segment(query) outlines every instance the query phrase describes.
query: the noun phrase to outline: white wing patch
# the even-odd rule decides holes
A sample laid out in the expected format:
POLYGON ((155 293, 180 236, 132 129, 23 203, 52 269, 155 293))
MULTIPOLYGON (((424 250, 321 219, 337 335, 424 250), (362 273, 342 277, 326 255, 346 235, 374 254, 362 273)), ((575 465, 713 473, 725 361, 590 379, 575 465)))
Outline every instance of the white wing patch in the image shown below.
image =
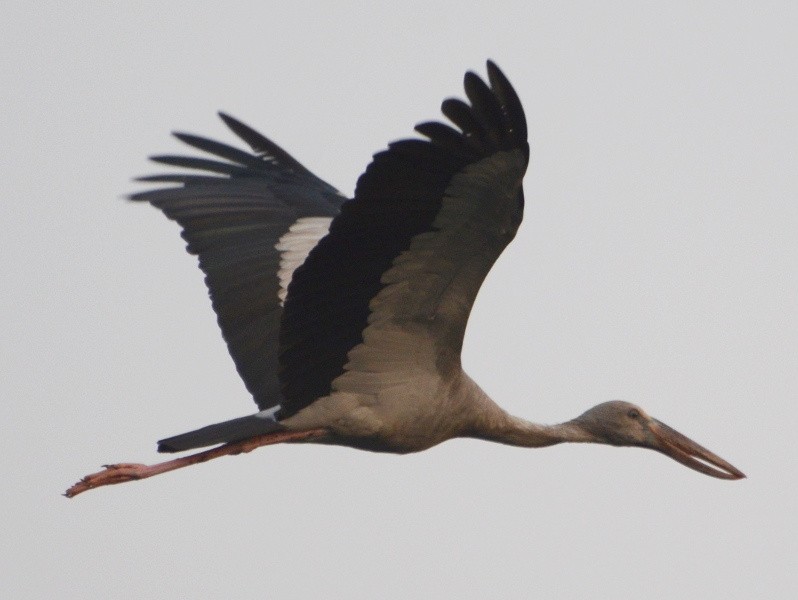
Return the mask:
POLYGON ((281 405, 276 405, 276 406, 260 411, 252 416, 262 419, 266 420, 277 421, 276 414, 282 409, 281 405))
POLYGON ((295 270, 303 264, 310 252, 318 243, 320 239, 327 235, 333 217, 302 217, 292 224, 289 229, 278 241, 274 247, 280 252, 280 268, 278 272, 280 287, 278 294, 281 306, 285 304, 288 288, 295 270))

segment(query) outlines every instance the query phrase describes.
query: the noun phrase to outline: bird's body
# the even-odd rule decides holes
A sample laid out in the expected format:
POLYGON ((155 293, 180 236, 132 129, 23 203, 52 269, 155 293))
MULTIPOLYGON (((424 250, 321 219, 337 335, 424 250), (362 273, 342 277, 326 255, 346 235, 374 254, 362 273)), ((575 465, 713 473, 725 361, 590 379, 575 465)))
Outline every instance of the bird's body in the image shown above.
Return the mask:
POLYGON ((454 437, 465 435, 468 421, 478 414, 476 388, 466 377, 445 378, 436 373, 423 373, 421 368, 414 380, 369 393, 341 391, 333 392, 281 423, 290 430, 325 428, 329 433, 322 442, 381 452, 406 453, 424 450, 454 437))
POLYGON ((558 432, 559 426, 544 426, 530 423, 509 414, 499 406, 461 369, 452 377, 429 374, 407 384, 391 388, 375 394, 336 392, 282 422, 286 429, 300 431, 322 427, 330 433, 314 441, 379 452, 406 453, 422 451, 453 438, 466 437, 529 447, 541 447, 565 441, 589 441, 585 439, 566 439, 564 432, 558 432))
POLYGON ((602 403, 577 418, 558 425, 537 425, 506 413, 463 372, 460 359, 467 320, 483 279, 521 224, 524 204, 522 182, 529 158, 526 123, 520 100, 507 79, 493 63, 488 62, 488 85, 472 73, 466 73, 465 88, 470 104, 449 98, 441 109, 458 129, 434 121, 415 127, 426 139, 400 140, 378 154, 358 181, 354 198, 348 199, 314 175, 270 140, 229 116, 221 115, 226 124, 253 149, 254 155, 196 135, 176 134, 179 139, 215 157, 211 159, 179 156, 153 156, 156 162, 203 172, 198 174, 165 174, 141 180, 178 185, 134 194, 131 199, 148 201, 181 225, 190 253, 198 255, 222 333, 239 372, 260 412, 161 440, 158 449, 167 453, 225 443, 220 449, 150 467, 126 464, 88 477, 68 492, 68 496, 100 485, 144 477, 217 456, 285 440, 344 445, 366 450, 401 453, 421 451, 454 437, 471 437, 530 448, 565 442, 593 442, 654 448, 708 475, 734 479, 743 475, 734 467, 624 401, 602 403))

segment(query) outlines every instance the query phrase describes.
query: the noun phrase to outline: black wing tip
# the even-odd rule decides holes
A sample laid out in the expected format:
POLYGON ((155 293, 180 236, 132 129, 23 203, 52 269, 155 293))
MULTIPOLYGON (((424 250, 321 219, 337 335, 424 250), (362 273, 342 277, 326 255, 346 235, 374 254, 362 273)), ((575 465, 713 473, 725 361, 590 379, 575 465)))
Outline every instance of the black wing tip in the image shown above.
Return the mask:
POLYGON ((478 74, 471 70, 467 70, 464 74, 463 79, 463 86, 466 87, 473 84, 478 81, 482 82, 482 78, 478 74))
POLYGON ((183 131, 172 131, 171 135, 180 141, 192 147, 207 151, 205 147, 209 142, 213 143, 214 141, 209 138, 183 131))
POLYGON ((217 111, 217 115, 227 127, 235 133, 236 128, 246 127, 245 124, 234 117, 223 111, 217 111))
POLYGON ((497 97, 502 105, 502 108, 510 122, 513 128, 516 139, 523 143, 527 143, 528 133, 525 114, 520 99, 508 78, 493 60, 488 59, 486 62, 488 77, 491 89, 497 97))
POLYGON ((491 73, 497 74, 506 79, 506 77, 502 71, 493 59, 486 59, 486 69, 490 78, 491 73))
POLYGON ((172 130, 171 135, 181 141, 186 141, 186 139, 191 139, 191 140, 195 139, 200 136, 186 132, 172 130))
POLYGON ((495 89, 498 82, 501 86, 508 87, 512 87, 507 77, 500 67, 498 66, 496 62, 491 59, 486 59, 486 71, 488 76, 488 80, 491 85, 491 88, 495 89))
POLYGON ((217 111, 217 115, 230 130, 240 137, 239 131, 244 130, 248 130, 257 133, 252 128, 236 118, 223 111, 217 111))
MULTIPOLYGON (((162 187, 161 189, 151 190, 146 190, 138 192, 134 192, 127 194, 122 195, 122 199, 127 201, 140 202, 149 202, 156 194, 158 192, 162 191, 162 187)), ((137 182, 142 182, 142 177, 137 177, 132 179, 132 181, 137 182)))
POLYGON ((224 112, 219 110, 218 115, 229 129, 244 142, 262 159, 266 159, 280 165, 287 170, 308 175, 312 175, 307 169, 280 146, 250 126, 224 112))
POLYGON ((273 143, 264 136, 248 125, 226 113, 218 110, 217 114, 227 127, 240 139, 249 145, 251 149, 257 153, 265 153, 273 143))
POLYGON ((209 147, 225 145, 223 143, 207 137, 183 131, 176 131, 172 130, 171 135, 182 142, 201 150, 213 153, 207 148, 209 147))
POLYGON ((452 149, 458 146, 466 153, 465 148, 479 155, 486 156, 497 150, 506 150, 519 147, 528 153, 527 130, 523 108, 517 94, 508 79, 493 60, 489 59, 486 61, 487 73, 487 81, 472 70, 466 71, 463 78, 463 84, 469 103, 457 98, 445 98, 441 104, 441 111, 459 130, 453 129, 446 125, 427 122, 417 125, 416 130, 429 139, 431 143, 452 149), (455 132, 461 139, 459 145, 450 132, 455 132))

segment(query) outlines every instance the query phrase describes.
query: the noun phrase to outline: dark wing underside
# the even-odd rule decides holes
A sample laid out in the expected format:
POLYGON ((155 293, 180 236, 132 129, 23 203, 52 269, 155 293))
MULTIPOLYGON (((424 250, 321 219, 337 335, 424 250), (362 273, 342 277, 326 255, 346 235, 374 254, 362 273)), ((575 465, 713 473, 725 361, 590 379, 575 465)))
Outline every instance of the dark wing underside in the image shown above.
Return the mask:
POLYGON ((401 140, 377 154, 358 182, 354 199, 344 204, 331 226, 329 235, 321 240, 292 278, 280 331, 280 378, 284 400, 279 417, 286 418, 336 388, 336 380, 346 371, 366 370, 372 375, 402 368, 401 360, 412 361, 412 351, 400 352, 396 349, 413 347, 406 332, 419 331, 436 345, 436 356, 449 356, 457 365, 468 315, 482 281, 500 253, 513 238, 521 220, 524 205, 521 184, 529 154, 524 113, 516 93, 498 68, 488 61, 489 86, 472 72, 465 75, 465 88, 470 104, 452 98, 443 102, 442 111, 459 129, 435 122, 419 124, 416 129, 430 140, 401 140), (363 344, 366 327, 375 334, 363 344), (358 353, 349 353, 361 343, 358 353))
POLYGON ((172 174, 143 177, 142 181, 177 184, 176 186, 133 194, 130 199, 150 202, 180 224, 189 252, 197 255, 224 338, 239 373, 261 410, 282 403, 278 374, 278 333, 283 310, 280 300, 280 262, 289 256, 277 250, 278 241, 301 219, 309 224, 309 236, 317 235, 321 225, 326 230, 325 219, 314 220, 309 217, 334 217, 345 199, 335 189, 312 174, 282 149, 244 124, 222 114, 223 121, 257 153, 252 154, 215 141, 187 134, 175 134, 178 139, 211 155, 214 159, 178 156, 156 156, 151 159, 162 164, 196 170, 203 174, 172 174))

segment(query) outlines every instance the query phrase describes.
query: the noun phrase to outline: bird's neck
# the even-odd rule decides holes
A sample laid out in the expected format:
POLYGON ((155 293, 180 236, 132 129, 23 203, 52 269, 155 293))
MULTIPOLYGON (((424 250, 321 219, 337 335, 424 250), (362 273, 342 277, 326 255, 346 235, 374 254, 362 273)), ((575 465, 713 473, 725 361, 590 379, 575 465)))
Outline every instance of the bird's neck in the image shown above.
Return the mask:
POLYGON ((551 425, 534 423, 508 413, 496 404, 475 383, 471 381, 474 404, 479 408, 474 412, 477 416, 470 429, 464 436, 486 440, 521 447, 543 447, 565 442, 598 442, 596 438, 582 428, 574 421, 551 425))
POLYGON ((485 423, 469 436, 514 446, 525 447, 543 447, 566 442, 596 442, 593 437, 571 422, 549 425, 534 423, 512 415, 505 413, 500 416, 485 423))

